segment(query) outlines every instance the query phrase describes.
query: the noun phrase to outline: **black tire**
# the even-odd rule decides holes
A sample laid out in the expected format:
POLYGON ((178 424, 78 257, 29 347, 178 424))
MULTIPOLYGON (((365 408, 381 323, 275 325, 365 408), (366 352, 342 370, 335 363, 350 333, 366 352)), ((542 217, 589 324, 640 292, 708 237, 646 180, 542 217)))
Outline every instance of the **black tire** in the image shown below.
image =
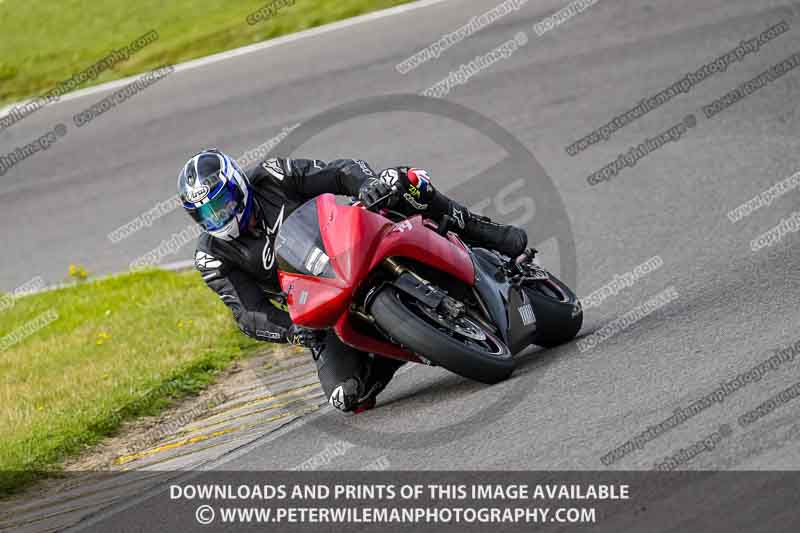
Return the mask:
POLYGON ((550 280, 532 282, 524 287, 527 295, 531 301, 537 321, 537 330, 532 343, 544 347, 552 347, 566 343, 573 339, 581 329, 583 320, 583 312, 580 302, 572 290, 550 273, 550 280))
POLYGON ((471 321, 473 325, 477 325, 487 337, 487 343, 497 344, 495 353, 458 339, 444 331, 432 321, 414 309, 414 300, 392 286, 387 286, 374 297, 371 307, 371 312, 378 326, 400 344, 454 373, 482 383, 493 384, 508 378, 516 367, 510 351, 501 340, 486 330, 475 321, 471 321))

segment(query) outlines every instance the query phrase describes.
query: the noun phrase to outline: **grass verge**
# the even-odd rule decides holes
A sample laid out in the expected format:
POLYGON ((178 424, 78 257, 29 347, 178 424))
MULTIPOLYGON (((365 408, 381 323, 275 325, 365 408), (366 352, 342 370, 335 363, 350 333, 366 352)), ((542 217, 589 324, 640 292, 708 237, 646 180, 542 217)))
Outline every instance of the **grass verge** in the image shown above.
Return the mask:
POLYGON ((243 0, 236 2, 225 2, 217 0, 142 0, 135 2, 120 0, 62 0, 58 2, 33 2, 29 0, 0 0, 0 105, 42 94, 105 57, 112 50, 119 49, 152 30, 158 31, 159 39, 79 88, 143 72, 165 64, 174 64, 404 3, 411 0, 243 0), (270 5, 278 6, 273 15, 256 24, 248 24, 247 17, 261 8, 270 5))
POLYGON ((265 346, 240 334, 224 304, 210 293, 196 272, 177 273, 152 271, 123 275, 22 298, 0 314, 0 339, 39 316, 58 317, 26 338, 0 352, 0 495, 14 492, 49 471, 58 471, 58 464, 115 431, 123 421, 139 415, 154 414, 178 399, 205 387, 231 361, 265 346))

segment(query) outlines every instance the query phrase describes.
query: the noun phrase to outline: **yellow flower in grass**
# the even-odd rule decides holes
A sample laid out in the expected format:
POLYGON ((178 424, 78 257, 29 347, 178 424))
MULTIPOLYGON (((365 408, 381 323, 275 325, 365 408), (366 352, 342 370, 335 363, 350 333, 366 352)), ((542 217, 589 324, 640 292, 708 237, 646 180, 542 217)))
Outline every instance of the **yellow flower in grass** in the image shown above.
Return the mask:
POLYGON ((96 345, 101 345, 105 343, 106 341, 111 339, 111 335, 106 332, 100 331, 96 336, 96 345))
POLYGON ((88 277, 88 273, 83 266, 70 263, 69 268, 69 276, 77 280, 84 280, 88 277))

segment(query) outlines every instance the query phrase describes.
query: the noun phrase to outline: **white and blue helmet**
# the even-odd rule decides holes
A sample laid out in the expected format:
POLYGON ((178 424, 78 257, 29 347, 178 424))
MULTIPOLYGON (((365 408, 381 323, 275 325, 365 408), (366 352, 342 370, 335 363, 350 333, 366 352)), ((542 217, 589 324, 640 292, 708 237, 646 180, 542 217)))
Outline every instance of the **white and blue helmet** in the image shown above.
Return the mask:
POLYGON ((178 177, 178 192, 184 208, 194 220, 205 228, 208 233, 215 237, 225 240, 235 239, 245 230, 249 220, 253 201, 248 178, 233 158, 215 149, 207 149, 193 156, 184 166, 178 177))

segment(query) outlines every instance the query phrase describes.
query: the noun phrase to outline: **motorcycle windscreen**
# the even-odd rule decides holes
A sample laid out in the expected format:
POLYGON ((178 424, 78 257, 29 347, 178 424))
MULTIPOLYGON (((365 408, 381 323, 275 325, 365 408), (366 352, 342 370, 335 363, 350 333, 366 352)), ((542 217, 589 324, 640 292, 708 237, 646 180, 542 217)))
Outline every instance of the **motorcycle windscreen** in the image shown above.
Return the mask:
POLYGON ((311 199, 294 211, 282 224, 275 242, 278 268, 284 272, 318 277, 331 278, 336 277, 328 255, 325 250, 320 230, 317 210, 316 199, 311 199))

